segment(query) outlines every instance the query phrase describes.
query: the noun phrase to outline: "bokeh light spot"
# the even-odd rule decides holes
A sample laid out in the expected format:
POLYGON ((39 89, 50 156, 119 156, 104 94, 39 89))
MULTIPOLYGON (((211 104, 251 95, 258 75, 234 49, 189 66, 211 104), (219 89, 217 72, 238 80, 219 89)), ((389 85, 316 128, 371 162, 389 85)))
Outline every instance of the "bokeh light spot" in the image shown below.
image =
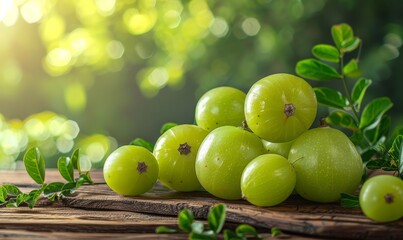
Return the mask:
POLYGON ((56 48, 52 50, 51 50, 46 57, 47 62, 52 65, 58 67, 62 67, 68 65, 70 62, 72 57, 70 51, 64 48, 56 48))
POLYGON ((164 20, 167 24, 169 28, 173 29, 178 27, 181 21, 181 17, 179 12, 175 10, 168 10, 164 15, 164 20))
POLYGON ((246 18, 242 23, 241 27, 245 34, 249 36, 254 36, 258 34, 261 28, 261 26, 259 22, 256 18, 246 18))
POLYGON ((110 41, 107 45, 107 52, 110 58, 113 59, 118 59, 122 57, 125 49, 124 48, 123 44, 119 41, 113 40, 114 41, 110 41))
POLYGON ((101 15, 105 16, 109 16, 113 14, 115 10, 116 0, 96 0, 95 3, 98 10, 101 15))
POLYGON ((124 22, 127 28, 130 33, 136 35, 140 35, 145 33, 149 31, 153 28, 157 18, 156 12, 152 10, 142 13, 140 13, 137 9, 133 8, 127 10, 126 11, 123 16, 124 22))
POLYGON ((210 30, 212 34, 219 38, 226 36, 229 30, 228 24, 225 19, 218 17, 216 18, 215 18, 211 26, 210 25, 210 30))
POLYGON ((0 21, 2 21, 5 26, 10 27, 14 25, 17 21, 19 16, 19 11, 17 7, 12 0, 2 0, 4 1, 0 1, 0 17, 0 21), (1 2, 5 2, 3 3, 1 3, 1 2))
POLYGON ((43 4, 41 0, 30 0, 21 6, 21 14, 23 18, 26 22, 31 24, 34 23, 38 22, 42 18, 43 14, 42 8, 43 10, 43 4))
POLYGON ((169 77, 167 70, 164 68, 157 68, 153 70, 149 76, 149 83, 157 88, 161 88, 167 84, 169 77))
POLYGON ((86 105, 87 99, 86 95, 86 91, 83 85, 79 82, 75 82, 68 85, 65 90, 65 101, 68 108, 72 111, 76 113, 81 112, 83 111, 86 105))

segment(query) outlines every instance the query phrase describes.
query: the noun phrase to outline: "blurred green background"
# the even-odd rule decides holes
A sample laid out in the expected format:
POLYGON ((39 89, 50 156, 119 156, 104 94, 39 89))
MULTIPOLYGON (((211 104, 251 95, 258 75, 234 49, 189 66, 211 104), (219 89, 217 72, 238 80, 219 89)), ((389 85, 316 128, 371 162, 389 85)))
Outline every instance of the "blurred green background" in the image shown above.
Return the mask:
MULTIPOLYGON (((46 157, 48 166, 55 166, 57 156, 70 154, 74 148, 80 148, 82 157, 92 164, 86 167, 100 167, 109 152, 139 136, 153 142, 158 138, 160 128, 164 122, 194 123, 194 110, 197 100, 206 90, 223 85, 236 87, 246 92, 255 81, 267 75, 280 72, 295 73, 295 65, 298 60, 311 57, 311 46, 320 43, 332 43, 330 29, 332 25, 344 22, 350 24, 363 42, 360 63, 364 75, 374 81, 365 100, 380 96, 389 96, 395 105, 390 113, 394 126, 403 123, 403 96, 400 92, 403 88, 403 59, 400 55, 403 35, 403 2, 390 0, 237 0, 231 1, 213 0, 0 0, 0 170, 17 168, 24 152, 29 146, 38 146, 46 157)), ((314 87, 320 83, 309 81, 314 87)))

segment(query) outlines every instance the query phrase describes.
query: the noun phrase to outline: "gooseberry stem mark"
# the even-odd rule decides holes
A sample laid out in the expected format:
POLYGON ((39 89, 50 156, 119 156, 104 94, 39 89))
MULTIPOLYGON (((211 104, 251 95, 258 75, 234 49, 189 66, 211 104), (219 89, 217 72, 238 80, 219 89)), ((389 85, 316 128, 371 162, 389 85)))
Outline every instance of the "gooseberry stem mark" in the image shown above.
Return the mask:
POLYGON ((389 204, 390 204, 394 202, 394 198, 393 194, 389 193, 388 193, 384 195, 385 202, 389 204))
POLYGON ((189 143, 186 142, 182 144, 179 144, 179 148, 177 150, 179 151, 180 155, 188 155, 191 151, 191 146, 187 144, 189 143))
POLYGON ((145 162, 138 162, 137 169, 137 171, 141 174, 147 172, 147 169, 148 167, 145 162))
POLYGON ((295 106, 291 103, 287 103, 289 104, 285 104, 284 107, 284 114, 288 117, 290 117, 294 115, 296 110, 295 106))

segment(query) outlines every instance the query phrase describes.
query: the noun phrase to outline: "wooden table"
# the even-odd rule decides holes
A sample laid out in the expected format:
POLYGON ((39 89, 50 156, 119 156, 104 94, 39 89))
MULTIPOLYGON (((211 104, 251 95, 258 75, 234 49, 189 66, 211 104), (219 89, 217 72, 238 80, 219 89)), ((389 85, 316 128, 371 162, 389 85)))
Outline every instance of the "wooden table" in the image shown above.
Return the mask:
MULTIPOLYGON (((191 209, 197 218, 204 220, 210 207, 217 203, 224 202, 227 206, 227 219, 225 228, 233 228, 242 223, 248 223, 258 228, 260 233, 269 232, 271 227, 278 227, 285 233, 282 238, 293 239, 337 239, 403 239, 403 218, 396 222, 383 224, 376 223, 365 217, 359 209, 345 209, 336 204, 318 204, 304 200, 297 196, 293 196, 283 203, 275 207, 267 208, 261 208, 253 206, 245 201, 226 201, 215 198, 205 192, 185 193, 177 193, 157 184, 150 192, 138 197, 126 197, 115 194, 104 184, 93 185, 81 187, 75 195, 52 204, 46 201, 40 201, 33 210, 26 207, 12 208, 0 207, 0 238, 38 239, 53 239, 60 238, 75 239, 108 238, 129 239, 187 239, 187 234, 154 234, 155 228, 162 225, 168 227, 177 228, 177 214, 185 207, 191 209)), ((26 192, 37 186, 24 171, 7 172, 0 172, 0 184, 7 183, 17 184, 26 192)), ((47 170, 46 182, 63 181, 56 170, 47 170)), ((97 171, 90 174, 96 182, 103 182, 102 171, 97 171)))

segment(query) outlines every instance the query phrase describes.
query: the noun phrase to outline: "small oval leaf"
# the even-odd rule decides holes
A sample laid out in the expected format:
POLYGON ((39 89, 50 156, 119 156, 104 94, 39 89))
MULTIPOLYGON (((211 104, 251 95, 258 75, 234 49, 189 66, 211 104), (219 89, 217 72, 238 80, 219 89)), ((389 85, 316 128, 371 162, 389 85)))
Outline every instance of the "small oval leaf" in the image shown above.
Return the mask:
POLYGON ((358 129, 358 125, 355 119, 348 113, 340 111, 334 111, 336 112, 332 112, 326 119, 326 122, 331 125, 333 125, 349 129, 354 131, 358 129))
POLYGON ((340 50, 343 52, 351 52, 358 48, 362 40, 357 37, 353 37, 353 38, 343 41, 341 45, 342 45, 342 49, 340 50))
POLYGON ((281 230, 280 229, 276 227, 272 227, 271 230, 271 235, 272 237, 276 237, 282 234, 283 234, 281 230))
POLYGON ((179 213, 178 218, 178 225, 181 230, 187 233, 190 233, 192 230, 192 224, 194 220, 194 218, 193 214, 190 210, 185 208, 179 213))
POLYGON ((364 78, 360 78, 356 83, 353 88, 351 96, 353 103, 358 111, 360 108, 361 103, 364 97, 365 93, 367 89, 372 83, 372 81, 368 79, 364 78))
POLYGON ((130 145, 138 146, 143 147, 150 151, 151 152, 153 152, 154 146, 153 144, 146 140, 141 138, 137 138, 132 141, 131 141, 130 145))
POLYGON ((340 78, 340 76, 336 69, 330 66, 315 59, 304 59, 306 60, 299 61, 296 66, 296 73, 302 77, 314 80, 329 80, 337 78, 340 78))
POLYGON ((239 235, 250 235, 256 237, 258 236, 257 230, 252 226, 247 224, 240 224, 236 229, 236 234, 239 235))
POLYGON ((26 170, 29 175, 35 182, 39 184, 43 184, 45 179, 45 161, 38 148, 29 148, 31 149, 27 150, 23 158, 23 160, 26 170))
POLYGON ((359 68, 358 69, 358 64, 356 59, 351 59, 348 64, 343 67, 343 73, 349 77, 354 78, 359 77, 361 74, 361 72, 359 68))
POLYGON ((331 45, 325 44, 320 44, 315 46, 314 46, 312 50, 312 54, 316 57, 321 60, 332 62, 339 62, 339 59, 340 55, 338 49, 331 45))
POLYGON ((71 161, 74 168, 75 169, 77 169, 80 174, 81 172, 79 161, 80 152, 79 149, 77 149, 72 153, 71 157, 71 161))
POLYGON ((223 226, 224 226, 226 215, 226 207, 225 205, 220 203, 221 204, 217 204, 210 209, 208 216, 208 224, 210 229, 217 234, 221 231, 223 226))
POLYGON ((384 113, 390 109, 393 105, 392 101, 387 97, 383 97, 372 100, 366 107, 365 107, 362 114, 360 123, 359 128, 362 129, 367 128, 365 129, 370 129, 375 128, 380 121, 384 113))
POLYGON ((66 181, 70 182, 74 182, 74 168, 72 163, 69 157, 64 157, 64 156, 59 158, 57 163, 57 167, 61 175, 66 181))
POLYGON ((342 207, 349 208, 360 208, 359 200, 358 196, 353 195, 345 193, 341 193, 340 203, 342 207))
POLYGON ((343 94, 338 91, 325 87, 318 87, 313 89, 316 95, 317 101, 321 104, 331 107, 341 109, 343 109, 349 105, 348 101, 343 95, 343 94))
POLYGON ((340 24, 332 26, 331 30, 331 34, 335 44, 339 50, 343 48, 342 43, 353 38, 354 36, 352 28, 348 24, 344 23, 340 24))
POLYGON ((2 186, 0 186, 0 204, 5 202, 7 198, 7 196, 8 194, 6 189, 2 186))
POLYGON ((162 134, 164 133, 171 128, 177 126, 178 124, 171 122, 167 122, 169 123, 166 123, 161 127, 160 132, 162 134))
POLYGON ((65 184, 61 182, 54 182, 47 184, 48 185, 44 188, 44 192, 45 196, 47 196, 61 191, 63 188, 65 184))
POLYGON ((2 187, 6 189, 8 194, 9 195, 16 196, 20 194, 22 194, 22 192, 17 186, 10 184, 3 184, 2 187))
POLYGON ((159 234, 162 233, 176 233, 177 231, 176 229, 170 228, 164 226, 160 226, 156 228, 155 231, 155 232, 159 234))
POLYGON ((391 122, 391 117, 387 115, 383 115, 381 120, 380 122, 375 128, 364 131, 364 134, 367 140, 370 141, 372 146, 379 146, 380 144, 384 144, 389 133, 391 122))

